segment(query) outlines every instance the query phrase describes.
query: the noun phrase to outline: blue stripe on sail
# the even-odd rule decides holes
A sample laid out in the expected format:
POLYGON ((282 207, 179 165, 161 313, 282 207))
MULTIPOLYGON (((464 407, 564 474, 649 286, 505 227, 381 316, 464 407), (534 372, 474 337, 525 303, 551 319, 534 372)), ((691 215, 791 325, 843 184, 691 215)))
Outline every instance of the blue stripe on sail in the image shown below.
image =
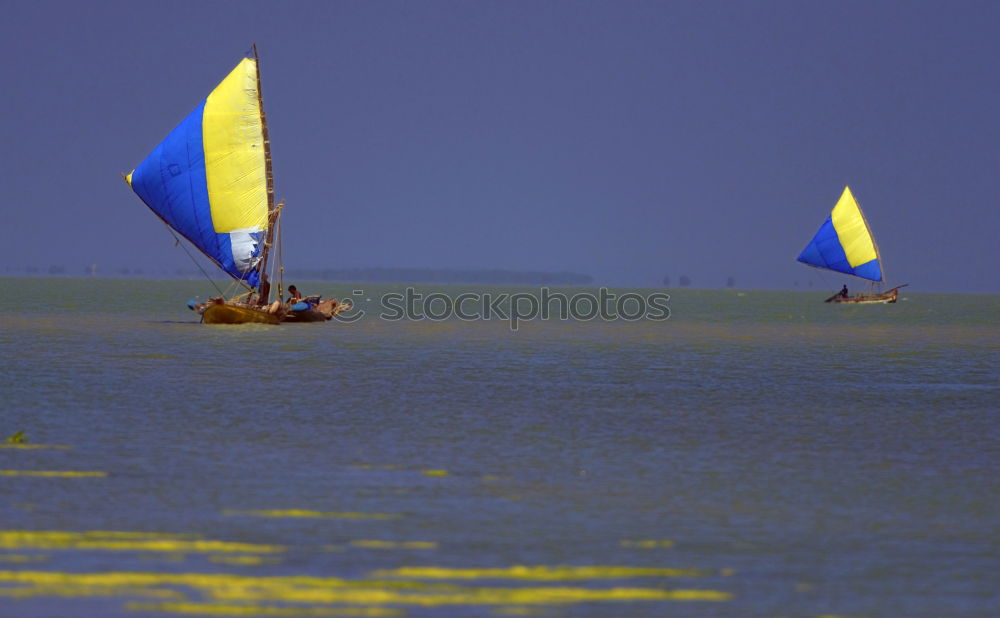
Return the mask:
POLYGON ((151 209, 172 227, 220 265, 226 272, 256 287, 259 279, 256 271, 245 275, 237 266, 234 258, 229 234, 215 233, 207 187, 202 129, 204 101, 184 119, 152 152, 133 172, 131 180, 132 188, 151 209))
POLYGON ((849 274, 854 274, 854 270, 849 263, 831 219, 829 216, 814 237, 797 259, 802 262, 815 266, 849 274))
POLYGON ((875 281, 881 281, 882 277, 880 266, 877 259, 861 264, 855 268, 851 267, 832 221, 832 217, 828 217, 814 237, 796 260, 811 265, 844 273, 875 281))
POLYGON ((878 259, 875 259, 860 265, 853 269, 853 274, 859 277, 875 281, 882 281, 882 275, 878 259))
POLYGON ((132 187, 148 206, 172 227, 209 255, 217 260, 218 244, 211 220, 204 169, 204 154, 202 144, 202 120, 204 103, 189 114, 151 153, 133 172, 132 187))

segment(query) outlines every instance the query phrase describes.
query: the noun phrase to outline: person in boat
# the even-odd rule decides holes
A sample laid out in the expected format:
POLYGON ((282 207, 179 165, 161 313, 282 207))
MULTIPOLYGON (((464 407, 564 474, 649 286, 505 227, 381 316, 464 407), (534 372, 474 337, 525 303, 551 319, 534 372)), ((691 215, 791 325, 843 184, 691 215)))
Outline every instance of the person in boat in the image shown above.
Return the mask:
POLYGON ((844 284, 839 294, 841 298, 848 298, 849 295, 847 286, 844 284))
POLYGON ((266 274, 262 274, 260 279, 259 296, 257 302, 258 305, 262 306, 266 304, 269 298, 270 290, 271 285, 266 274))
POLYGON ((287 302, 293 304, 302 300, 302 294, 297 289, 295 285, 290 285, 288 288, 289 296, 287 302))

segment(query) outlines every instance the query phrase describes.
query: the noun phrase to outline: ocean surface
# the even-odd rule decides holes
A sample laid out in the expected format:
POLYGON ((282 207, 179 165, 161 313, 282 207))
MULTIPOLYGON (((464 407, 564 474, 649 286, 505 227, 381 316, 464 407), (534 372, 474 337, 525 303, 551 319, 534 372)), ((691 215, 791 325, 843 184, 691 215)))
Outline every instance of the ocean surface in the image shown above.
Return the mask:
MULTIPOLYGON (((403 287, 295 282, 306 293, 351 297, 367 315, 352 323, 206 327, 184 306, 188 299, 213 293, 207 282, 4 278, 0 314, 0 441, 23 430, 26 442, 0 444, 0 616, 371 616, 1000 617, 1000 295, 928 294, 908 287, 895 306, 824 305, 825 292, 670 290, 668 320, 523 320, 514 332, 507 320, 389 320, 378 317, 379 298, 403 287)), ((422 292, 495 294, 531 290, 453 286, 416 286, 422 292)), ((645 296, 657 290, 618 290, 645 296)))

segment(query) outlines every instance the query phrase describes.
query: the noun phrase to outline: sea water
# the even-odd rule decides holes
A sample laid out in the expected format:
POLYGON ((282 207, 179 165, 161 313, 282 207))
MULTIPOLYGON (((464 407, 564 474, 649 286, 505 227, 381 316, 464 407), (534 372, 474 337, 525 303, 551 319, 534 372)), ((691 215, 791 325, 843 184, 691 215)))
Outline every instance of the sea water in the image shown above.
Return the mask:
MULTIPOLYGON (((353 323, 205 326, 184 306, 189 298, 214 292, 205 282, 6 278, 0 309, 0 440, 23 430, 26 441, 0 447, 0 616, 315 615, 380 616, 1000 616, 1000 500, 997 411, 1000 406, 1000 296, 905 293, 896 305, 854 306, 825 304, 819 292, 671 290, 667 320, 523 320, 515 332, 504 319, 387 320, 379 317, 379 299, 404 287, 295 282, 304 292, 349 297, 367 314, 353 323)), ((508 293, 504 288, 415 286, 424 293, 508 293)))

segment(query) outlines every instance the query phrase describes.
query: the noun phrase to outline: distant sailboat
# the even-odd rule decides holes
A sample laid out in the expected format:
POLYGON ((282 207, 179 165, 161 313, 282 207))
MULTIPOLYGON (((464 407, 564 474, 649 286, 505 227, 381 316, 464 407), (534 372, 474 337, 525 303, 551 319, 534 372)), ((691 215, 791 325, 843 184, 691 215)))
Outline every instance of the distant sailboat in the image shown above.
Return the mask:
POLYGON ((878 304, 895 303, 898 297, 898 290, 908 284, 898 286, 884 292, 876 290, 875 284, 883 282, 883 269, 877 244, 859 205, 847 186, 842 195, 829 216, 796 260, 815 267, 844 273, 873 282, 869 293, 851 296, 846 293, 846 288, 829 298, 824 302, 878 304))
POLYGON ((229 74, 131 173, 122 176, 144 203, 174 231, 184 237, 245 289, 243 293, 231 298, 215 297, 203 305, 188 305, 199 310, 205 323, 243 324, 248 323, 278 324, 284 321, 325 321, 346 307, 333 298, 320 302, 318 297, 308 297, 311 302, 292 305, 281 302, 283 269, 279 261, 269 262, 276 237, 283 201, 275 205, 270 144, 260 88, 259 61, 255 45, 252 57, 244 58, 229 74), (276 301, 270 302, 269 265, 273 276, 276 267, 279 281, 276 301))

